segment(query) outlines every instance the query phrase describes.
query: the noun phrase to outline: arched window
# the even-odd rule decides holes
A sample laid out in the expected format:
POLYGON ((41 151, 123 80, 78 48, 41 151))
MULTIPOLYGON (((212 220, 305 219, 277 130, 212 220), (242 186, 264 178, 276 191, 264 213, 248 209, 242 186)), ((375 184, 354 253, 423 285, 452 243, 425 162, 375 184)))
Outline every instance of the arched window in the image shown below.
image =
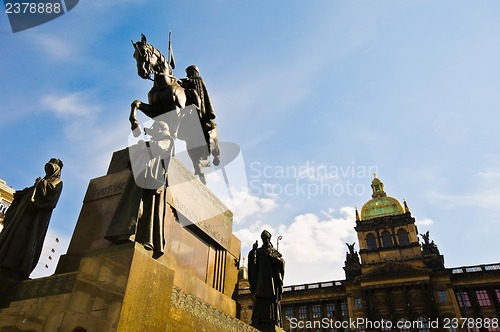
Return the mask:
POLYGON ((367 248, 368 250, 372 250, 377 249, 377 245, 375 236, 373 234, 369 233, 366 237, 365 239, 367 244, 367 248))
POLYGON ((397 231, 397 234, 399 245, 408 245, 409 243, 409 239, 407 231, 404 229, 402 228, 397 231))
POLYGON ((393 246, 393 242, 391 234, 387 231, 383 231, 381 235, 382 239, 382 243, 383 247, 391 247, 393 246))

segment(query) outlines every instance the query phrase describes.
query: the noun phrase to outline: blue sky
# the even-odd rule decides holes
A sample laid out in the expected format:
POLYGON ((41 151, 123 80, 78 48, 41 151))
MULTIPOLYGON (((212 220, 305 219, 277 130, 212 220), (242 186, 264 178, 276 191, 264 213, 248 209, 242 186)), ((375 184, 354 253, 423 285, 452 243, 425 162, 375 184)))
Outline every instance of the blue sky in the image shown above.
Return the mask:
MULTIPOLYGON (((384 183, 387 194, 402 201, 405 197, 422 233, 430 229, 431 238, 437 243, 448 267, 498 262, 500 186, 500 114, 500 26, 498 1, 316 1, 291 3, 287 1, 132 1, 83 1, 61 18, 13 35, 5 14, 0 14, 0 42, 3 62, 0 79, 2 101, 0 177, 17 190, 28 186, 43 173, 43 164, 54 155, 65 162, 63 171, 64 191, 51 221, 50 232, 67 242, 71 236, 89 180, 105 174, 112 152, 126 147, 129 133, 128 114, 132 99, 146 100, 151 83, 137 76, 131 39, 137 41, 143 32, 151 43, 165 53, 168 45, 168 30, 172 30, 178 77, 184 77, 184 68, 193 63, 199 65, 214 104, 221 141, 235 143, 241 147, 238 166, 231 176, 234 184, 246 178, 249 188, 234 188, 234 200, 228 203, 235 211, 234 227, 245 255, 264 227, 283 237, 280 247, 287 261, 286 285, 344 278, 345 242, 354 243, 354 207, 360 208, 370 198, 373 169, 384 183)), ((213 174, 208 186, 216 187, 217 175, 213 174)))

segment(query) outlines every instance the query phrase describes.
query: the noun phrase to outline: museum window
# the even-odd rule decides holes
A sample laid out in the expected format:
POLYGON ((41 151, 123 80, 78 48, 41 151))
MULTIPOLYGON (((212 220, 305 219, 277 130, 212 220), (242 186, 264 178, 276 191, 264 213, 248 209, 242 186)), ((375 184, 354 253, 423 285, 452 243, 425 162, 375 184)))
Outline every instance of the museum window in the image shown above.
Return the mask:
POLYGON ((416 321, 416 327, 418 331, 419 332, 430 332, 429 322, 427 318, 425 317, 418 317, 416 321))
POLYGON ((406 230, 401 228, 397 232, 397 234, 399 245, 407 245, 409 244, 409 240, 408 233, 406 230))
POLYGON ((326 316, 329 317, 334 317, 335 315, 335 304, 333 303, 327 303, 326 306, 326 316))
POLYGON ((477 299, 478 301, 480 306, 490 306, 491 304, 491 303, 486 290, 479 290, 477 291, 476 292, 477 299))
POLYGON ((368 250, 372 250, 377 249, 377 244, 376 239, 374 235, 370 233, 370 234, 367 235, 365 239, 366 240, 367 248, 368 250))
POLYGON ((439 301, 440 302, 448 302, 448 298, 446 292, 447 291, 442 290, 438 290, 437 293, 439 301))
POLYGON ((496 289, 495 291, 496 295, 498 301, 500 302, 500 289, 496 289))
POLYGON ((286 306, 285 309, 285 316, 291 318, 293 317, 293 307, 291 306, 286 306))
POLYGON ((381 233, 383 247, 391 247, 393 246, 393 242, 392 238, 391 233, 387 231, 383 231, 382 234, 381 233))
POLYGON ((347 317, 348 315, 347 307, 347 303, 346 301, 342 301, 341 304, 341 313, 342 317, 347 317))
POLYGON ((306 319, 307 317, 307 307, 305 306, 299 306, 298 311, 298 319, 306 319))
POLYGON ((459 291, 458 293, 457 291, 457 299, 460 307, 464 308, 467 307, 471 307, 471 303, 467 292, 463 291, 459 291))
POLYGON ((354 298, 354 308, 357 309, 361 309, 362 307, 362 302, 360 298, 354 298))
POLYGON ((321 316, 321 305, 319 304, 314 304, 312 307, 312 318, 320 318, 321 316))

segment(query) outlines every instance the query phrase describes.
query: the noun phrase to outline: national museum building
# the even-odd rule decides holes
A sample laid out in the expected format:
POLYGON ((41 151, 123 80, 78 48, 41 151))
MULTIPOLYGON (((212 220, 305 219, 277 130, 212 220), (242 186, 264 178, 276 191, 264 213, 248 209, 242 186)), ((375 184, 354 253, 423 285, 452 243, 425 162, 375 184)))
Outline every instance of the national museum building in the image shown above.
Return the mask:
POLYGON ((15 191, 14 189, 8 186, 4 180, 0 179, 0 232, 3 228, 3 222, 5 214, 7 210, 12 202, 13 198, 13 195, 15 191))
MULTIPOLYGON (((361 213, 356 210, 356 229, 360 251, 354 251, 354 244, 349 246, 344 268, 346 279, 285 287, 281 303, 283 327, 287 331, 428 331, 432 330, 453 331, 499 331, 500 305, 500 263, 472 266, 448 268, 444 266, 444 258, 434 241, 429 240, 429 231, 422 236, 424 243, 419 242, 417 227, 406 202, 401 203, 385 193, 383 183, 375 176, 371 186, 373 191, 372 198, 362 206, 361 213)), ((247 267, 241 267, 239 275, 239 317, 250 324, 252 311, 252 301, 249 289, 247 267)))

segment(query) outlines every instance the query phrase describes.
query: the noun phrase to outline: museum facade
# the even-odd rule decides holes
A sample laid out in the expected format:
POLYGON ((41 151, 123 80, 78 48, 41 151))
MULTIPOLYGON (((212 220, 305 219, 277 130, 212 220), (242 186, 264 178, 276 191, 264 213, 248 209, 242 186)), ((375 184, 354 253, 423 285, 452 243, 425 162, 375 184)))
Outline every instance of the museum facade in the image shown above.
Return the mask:
MULTIPOLYGON (((285 287, 281 304, 284 329, 288 331, 427 331, 433 330, 452 331, 500 331, 500 263, 472 266, 447 268, 438 247, 429 237, 429 232, 422 234, 423 244, 419 240, 417 227, 406 202, 401 203, 385 193, 383 184, 376 176, 372 182, 372 199, 365 203, 360 212, 356 209, 356 230, 360 252, 354 251, 354 244, 349 246, 344 267, 346 278, 341 280, 289 286, 285 287)), ((239 273, 239 289, 238 312, 241 320, 250 323, 253 303, 249 289, 247 269, 242 267, 239 273)))
POLYGON ((3 228, 3 222, 5 214, 7 210, 10 206, 13 200, 13 197, 15 190, 7 185, 7 184, 4 180, 0 179, 0 232, 3 228))

